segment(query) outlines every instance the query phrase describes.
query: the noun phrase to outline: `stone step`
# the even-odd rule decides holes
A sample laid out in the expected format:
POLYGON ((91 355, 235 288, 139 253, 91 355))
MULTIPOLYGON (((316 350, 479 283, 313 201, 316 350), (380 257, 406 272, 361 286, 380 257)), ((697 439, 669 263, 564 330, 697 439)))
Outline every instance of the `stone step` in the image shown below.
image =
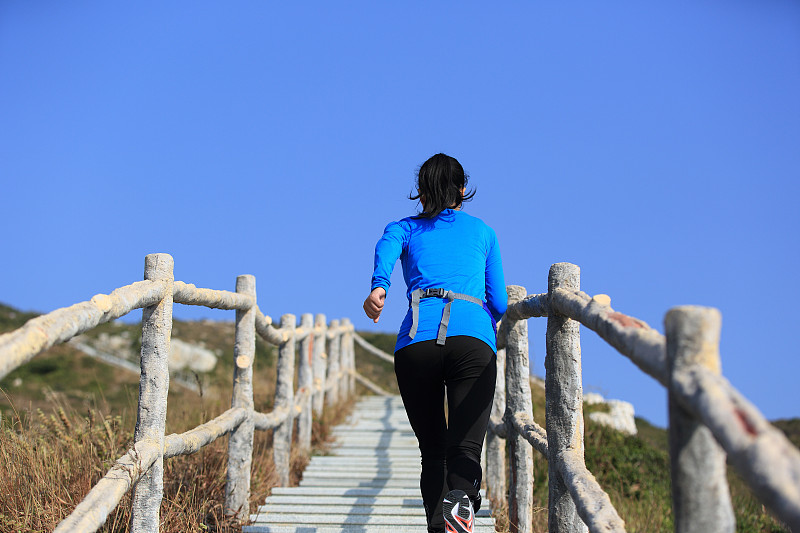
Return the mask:
POLYGON ((383 488, 343 487, 275 487, 271 489, 271 494, 276 495, 308 495, 354 497, 420 497, 419 488, 383 488))
MULTIPOLYGON (((242 529, 243 533, 398 533, 398 527, 394 525, 389 526, 383 525, 376 525, 336 526, 332 527, 324 526, 289 525, 289 526, 269 524, 257 524, 250 526, 244 526, 242 529)), ((427 527, 413 526, 403 526, 399 533, 427 533, 427 527)), ((475 533, 495 533, 494 524, 490 525, 476 525, 475 529, 475 533)))
POLYGON ((345 439, 331 446, 331 451, 335 454, 338 449, 349 448, 392 449, 405 450, 409 449, 414 450, 419 454, 419 448, 416 442, 388 442, 379 440, 375 441, 366 441, 355 439, 345 439))
POLYGON ((387 414, 384 410, 358 410, 351 414, 344 422, 345 425, 357 420, 384 421, 388 420, 408 423, 408 418, 406 413, 401 411, 393 414, 387 414))
POLYGON ((420 472, 421 468, 420 460, 416 458, 412 458, 408 460, 410 458, 403 458, 406 460, 391 461, 384 460, 379 462, 374 460, 370 461, 337 461, 311 462, 306 468, 306 470, 315 469, 335 470, 339 471, 344 470, 362 470, 369 471, 373 470, 400 471, 412 471, 420 472))
POLYGON ((377 438, 397 437, 412 438, 417 438, 410 427, 406 430, 388 428, 384 429, 368 428, 362 428, 355 424, 354 426, 340 427, 332 431, 332 434, 336 437, 347 437, 364 436, 368 435, 377 438))
MULTIPOLYGON (((244 526, 242 530, 245 533, 399 533, 427 533, 427 527, 415 526, 403 526, 400 531, 396 525, 363 525, 331 527, 323 526, 300 526, 292 525, 288 526, 269 524, 258 524, 250 526, 244 526)), ((475 528, 475 533, 494 533, 494 526, 483 526, 475 528)))
MULTIPOLYGON (((353 460, 347 461, 316 461, 310 463, 307 469, 323 469, 321 468, 342 470, 351 469, 362 469, 391 470, 395 469, 402 470, 409 470, 416 469, 418 472, 421 468, 419 459, 415 458, 408 460, 408 458, 397 460, 390 460, 374 461, 376 460, 358 462, 353 460)), ((356 458, 347 458, 351 460, 356 458)))
POLYGON ((336 479, 361 478, 373 481, 381 479, 404 479, 419 480, 420 474, 420 470, 413 471, 413 470, 400 471, 396 470, 386 471, 362 470, 346 470, 348 471, 338 470, 319 469, 311 470, 307 469, 303 474, 303 479, 321 479, 325 478, 336 479))
POLYGON ((338 446, 334 445, 331 449, 332 455, 350 455, 356 453, 363 457, 368 457, 372 454, 379 457, 383 455, 388 455, 394 452, 394 455, 403 456, 415 456, 419 457, 420 452, 418 447, 398 447, 396 451, 392 448, 382 449, 383 447, 375 445, 366 445, 360 446, 356 444, 350 444, 346 446, 338 446))
MULTIPOLYGON (((349 503, 345 500, 338 504, 324 504, 313 498, 309 498, 305 502, 294 504, 279 504, 275 502, 259 507, 258 514, 264 513, 269 514, 288 514, 293 513, 298 515, 311 514, 315 515, 320 514, 335 515, 339 514, 356 515, 384 515, 413 516, 424 515, 424 510, 421 504, 421 499, 419 505, 403 505, 397 502, 393 506, 385 505, 362 504, 358 505, 349 503)), ((481 509, 475 516, 486 517, 491 515, 488 510, 481 509)), ((257 521, 255 513, 250 519, 257 521)))
POLYGON ((407 419, 397 419, 365 418, 363 419, 356 419, 351 423, 342 424, 337 427, 337 429, 345 429, 357 425, 373 427, 376 429, 391 428, 406 429, 411 428, 411 426, 407 419))
POLYGON ((372 428, 358 428, 334 432, 332 435, 335 440, 350 438, 359 438, 368 436, 373 439, 377 440, 386 439, 405 439, 416 443, 416 436, 411 430, 405 431, 395 429, 391 430, 379 430, 372 428))
POLYGON ((402 404, 383 406, 376 404, 362 404, 356 406, 350 416, 356 416, 363 413, 385 417, 407 417, 402 404))
POLYGON ((356 417, 362 415, 374 416, 384 418, 396 418, 407 419, 407 415, 402 406, 398 407, 393 406, 389 408, 378 406, 380 405, 360 405, 362 406, 357 406, 351 414, 350 417, 356 417))
MULTIPOLYGON (((427 533, 425 514, 419 490, 420 454, 417 441, 408 423, 401 400, 395 398, 363 398, 345 424, 335 427, 332 433, 336 441, 329 455, 312 457, 298 487, 275 487, 266 501, 251 518, 252 524, 242 528, 242 533, 427 533)), ((476 533, 494 533, 494 522, 489 509, 483 508, 476 516, 476 533)))
MULTIPOLYGON (((318 526, 325 525, 383 525, 406 526, 426 526, 425 512, 421 508, 416 516, 380 515, 362 515, 342 513, 338 514, 305 514, 301 515, 305 524, 318 526)), ((291 525, 296 524, 299 515, 292 513, 268 513, 257 515, 253 525, 262 524, 291 525)), ((493 525, 493 519, 482 517, 475 517, 475 525, 493 525)))
POLYGON ((388 407, 375 404, 362 404, 360 405, 356 405, 349 416, 354 416, 363 413, 367 413, 374 414, 386 417, 403 417, 407 416, 402 404, 395 405, 391 405, 388 407))
POLYGON ((373 480, 361 478, 323 478, 313 477, 311 478, 304 478, 300 483, 300 487, 338 487, 345 486, 363 488, 397 487, 404 488, 419 487, 419 477, 409 478, 404 478, 382 479, 373 480))
POLYGON ((345 444, 350 445, 361 443, 365 445, 374 446, 380 444, 386 446, 413 447, 418 448, 418 441, 414 436, 408 435, 389 434, 385 436, 377 435, 365 436, 360 433, 351 435, 341 434, 335 436, 336 441, 332 446, 332 450, 345 444))
POLYGON ((359 423, 358 425, 345 427, 341 427, 333 432, 334 437, 345 436, 349 434, 357 434, 370 433, 377 437, 384 437, 388 436, 415 437, 414 433, 410 426, 359 423))
POLYGON ((367 428, 363 429, 355 426, 350 428, 337 429, 331 433, 336 438, 357 437, 369 435, 374 438, 394 438, 398 437, 412 439, 416 439, 414 432, 409 428, 408 430, 388 429, 373 429, 367 428))
POLYGON ((345 435, 337 439, 337 443, 332 446, 332 450, 338 447, 353 445, 374 446, 382 445, 386 447, 392 446, 418 448, 418 442, 415 437, 401 436, 395 435, 387 437, 374 436, 365 436, 357 435, 349 436, 345 435))
POLYGON ((314 464, 318 463, 323 464, 333 463, 340 464, 346 464, 350 463, 357 464, 388 464, 400 463, 421 465, 421 459, 418 451, 416 458, 415 456, 394 457, 380 457, 364 456, 358 457, 334 455, 320 456, 312 457, 310 464, 314 464))
POLYGON ((311 458, 310 464, 326 464, 331 463, 342 464, 346 464, 350 463, 355 464, 393 464, 397 463, 421 465, 421 459, 418 452, 416 457, 411 456, 399 457, 379 457, 363 456, 359 457, 332 455, 322 456, 316 456, 311 458))
POLYGON ((320 475, 328 473, 332 476, 341 476, 348 473, 357 474, 360 476, 372 477, 378 475, 382 476, 401 475, 413 475, 418 478, 421 472, 419 465, 404 467, 387 467, 379 468, 372 466, 334 465, 311 465, 304 470, 303 475, 320 475))
POLYGON ((374 496, 370 497, 325 496, 321 495, 306 496, 298 494, 288 494, 284 495, 272 495, 268 498, 268 502, 258 508, 261 509, 273 504, 284 504, 289 505, 306 504, 311 501, 318 505, 349 505, 356 506, 369 505, 374 507, 383 506, 398 506, 403 507, 408 506, 421 508, 423 502, 418 493, 416 497, 374 496))
POLYGON ((389 461, 385 460, 380 462, 370 461, 357 462, 353 461, 348 461, 314 462, 310 463, 306 470, 315 469, 313 470, 324 469, 342 471, 357 471, 366 470, 389 471, 415 471, 419 472, 421 469, 420 462, 417 458, 411 461, 402 460, 400 461, 389 461))

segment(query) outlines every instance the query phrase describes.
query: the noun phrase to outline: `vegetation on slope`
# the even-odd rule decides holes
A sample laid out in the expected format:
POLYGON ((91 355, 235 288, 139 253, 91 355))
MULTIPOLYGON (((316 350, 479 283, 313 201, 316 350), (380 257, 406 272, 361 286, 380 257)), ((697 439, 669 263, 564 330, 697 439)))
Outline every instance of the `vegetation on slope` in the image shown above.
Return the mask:
MULTIPOLYGON (((0 382, 0 409, 4 415, 0 436, 0 531, 50 531, 80 500, 88 490, 131 445, 139 378, 91 359, 67 344, 50 349, 0 382)), ((587 467, 593 472, 626 523, 629 533, 673 530, 666 431, 637 418, 638 436, 631 438, 587 420, 585 435, 587 467)), ((193 456, 171 459, 165 462, 165 497, 162 505, 163 531, 237 531, 239 526, 226 520, 222 512, 227 441, 225 437, 193 456)), ((198 343, 222 354, 214 371, 200 379, 202 395, 175 386, 170 390, 167 432, 182 432, 219 414, 229 407, 233 366, 233 324, 224 322, 175 322, 173 333, 176 337, 198 343)), ((787 532, 767 512, 733 472, 729 476, 738 532, 787 532)), ((271 409, 275 380, 275 349, 259 339, 254 374, 256 408, 265 412, 271 409)), ((258 432, 253 470, 253 505, 262 500, 275 481, 272 468, 270 435, 258 432)), ((390 392, 398 392, 391 363, 377 359, 356 345, 356 366, 361 374, 390 392)), ((547 462, 534 452, 535 498, 534 531, 547 531, 547 462)), ((315 446, 323 446, 331 424, 342 418, 346 408, 328 410, 324 419, 315 422, 315 446)), ((0 305, 0 333, 13 329, 34 316, 0 305)), ((101 531, 127 531, 130 508, 128 496, 101 531)), ((394 348, 394 335, 361 333, 366 340, 390 354, 394 348)), ((775 422, 796 445, 800 443, 800 418, 775 422)), ((133 339, 141 335, 138 326, 112 323, 99 326, 93 333, 128 331, 133 339)), ((543 389, 532 387, 535 419, 544 426, 545 403, 543 389)), ((296 480, 305 459, 294 458, 296 480)), ((501 528, 508 526, 502 519, 502 502, 496 502, 501 528)), ((586 411, 602 410, 604 406, 587 406, 586 411)))
MULTIPOLYGON (((628 533, 648 533, 674 530, 671 502, 671 489, 667 431, 652 425, 644 419, 636 418, 638 436, 628 436, 594 422, 585 415, 585 457, 587 466, 607 493, 618 512, 625 521, 628 533)), ((789 532, 780 523, 770 516, 738 476, 729 468, 729 481, 732 501, 737 521, 737 531, 741 533, 770 532, 789 532)), ((534 531, 547 531, 547 490, 548 469, 547 460, 534 451, 535 500, 534 531)), ((391 364, 381 361, 370 355, 357 351, 357 369, 389 390, 396 390, 391 364)), ((545 398, 543 389, 533 384, 532 394, 534 416, 540 425, 545 426, 545 398)), ((393 335, 361 333, 365 340, 391 354, 396 340, 393 335)), ((800 418, 787 421, 776 421, 776 426, 783 430, 796 445, 800 444, 800 418)), ((508 530, 507 518, 504 524, 502 513, 503 502, 495 502, 495 509, 499 509, 499 531, 508 530)), ((583 414, 608 410, 604 404, 586 405, 583 414)))
MULTIPOLYGON (((0 495, 0 532, 52 531, 132 444, 138 396, 138 376, 88 357, 68 343, 50 348, 0 381, 0 495)), ((165 491, 161 509, 162 531, 169 533, 191 531, 241 531, 241 526, 223 515, 223 509, 228 437, 223 437, 195 454, 165 460, 165 491)), ((167 434, 184 432, 228 410, 232 389, 234 325, 228 322, 186 322, 174 321, 173 336, 201 344, 221 355, 212 373, 195 377, 201 385, 201 395, 173 384, 168 395, 167 434)), ((272 432, 256 432, 251 489, 251 513, 277 482, 272 462, 272 432)), ((272 408, 275 385, 275 348, 258 339, 254 377, 254 402, 257 410, 268 412, 272 408)), ((344 419, 352 404, 342 403, 327 410, 321 418, 313 421, 312 447, 323 452, 330 443, 330 428, 344 419)), ((129 531, 131 497, 128 493, 100 531, 121 532, 129 531)), ((36 314, 19 312, 0 304, 0 334, 17 328, 36 314)), ((131 338, 141 338, 140 326, 114 322, 96 327, 89 335, 127 332, 131 338)), ((292 457, 292 483, 296 485, 308 458, 297 456, 292 457)))

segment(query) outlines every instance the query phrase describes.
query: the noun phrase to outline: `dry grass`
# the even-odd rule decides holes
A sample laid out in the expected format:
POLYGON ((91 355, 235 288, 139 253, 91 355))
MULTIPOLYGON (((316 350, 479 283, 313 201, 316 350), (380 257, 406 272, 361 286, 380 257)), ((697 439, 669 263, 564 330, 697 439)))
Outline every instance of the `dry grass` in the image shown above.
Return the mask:
MULTIPOLYGON (((0 532, 29 532, 52 531, 74 508, 91 488, 108 470, 117 458, 126 453, 132 443, 132 423, 121 416, 106 415, 96 410, 90 410, 83 416, 62 405, 54 405, 50 414, 38 410, 6 417, 0 431, 0 495, 0 532)), ((239 532, 242 525, 225 516, 223 507, 227 456, 227 438, 223 437, 195 454, 164 460, 164 496, 160 510, 161 530, 166 533, 194 531, 239 532)), ((250 509, 253 513, 277 483, 272 457, 272 432, 255 432, 250 509)), ((331 428, 342 420, 352 409, 353 399, 327 409, 323 417, 314 421, 312 429, 312 447, 324 451, 330 444, 331 428)), ((130 492, 112 513, 99 532, 128 532, 130 522, 130 492)), ((297 484, 308 461, 307 457, 292 454, 291 484, 297 484)))
MULTIPOLYGON (((131 446, 140 377, 93 360, 70 345, 64 344, 51 348, 0 381, 0 495, 0 532, 50 531, 73 510, 91 488, 131 446)), ((223 437, 195 454, 164 461, 164 497, 160 511, 162 531, 240 531, 242 527, 225 516, 223 507, 228 437, 223 437)), ((173 321, 173 335, 203 345, 220 355, 215 370, 197 379, 203 389, 200 395, 179 386, 169 388, 166 433, 181 433, 222 413, 229 407, 232 390, 234 323, 173 321)), ((251 482, 251 513, 262 503, 277 480, 272 459, 272 432, 256 432, 251 482)), ((253 380, 255 409, 266 413, 272 410, 276 376, 275 363, 276 348, 257 338, 253 380)), ((331 430, 352 409, 352 401, 328 408, 320 420, 313 420, 312 445, 315 451, 325 451, 331 430)), ((100 531, 128 531, 130 521, 130 495, 126 495, 100 531)), ((16 329, 35 314, 20 313, 0 304, 0 332, 16 329)), ((140 338, 140 326, 116 322, 101 325, 86 334, 90 336, 104 332, 115 335, 125 332, 133 339, 140 338)), ((291 459, 291 484, 297 484, 308 459, 294 454, 291 459)))

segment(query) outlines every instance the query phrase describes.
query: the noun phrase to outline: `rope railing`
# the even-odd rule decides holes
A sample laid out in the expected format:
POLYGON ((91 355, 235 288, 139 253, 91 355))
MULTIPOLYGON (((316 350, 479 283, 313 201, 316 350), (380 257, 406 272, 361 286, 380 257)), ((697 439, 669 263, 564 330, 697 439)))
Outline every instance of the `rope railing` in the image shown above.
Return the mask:
POLYGON ((34 318, 15 331, 0 335, 0 379, 48 348, 139 308, 143 308, 139 403, 133 447, 119 459, 57 528, 56 532, 93 532, 100 528, 128 490, 133 490, 131 532, 158 532, 160 505, 163 493, 163 459, 193 453, 229 433, 225 512, 243 521, 248 520, 254 430, 273 430, 273 455, 280 485, 289 484, 289 460, 294 422, 298 421, 297 447, 304 452, 310 451, 312 409, 320 414, 325 406, 347 397, 355 391, 354 329, 348 319, 334 320, 328 326, 325 315, 302 314, 299 326, 293 314, 282 315, 278 328, 258 309, 254 276, 238 276, 235 292, 202 288, 173 279, 173 259, 167 254, 151 254, 145 258, 145 280, 116 289, 108 295, 98 294, 90 300, 34 318), (169 384, 167 363, 172 325, 172 307, 176 303, 236 311, 232 407, 215 418, 183 433, 165 436, 166 400, 169 384), (253 368, 256 334, 278 348, 276 390, 273 410, 267 414, 255 411, 253 403, 253 368), (296 371, 298 378, 297 387, 293 382, 296 371))
POLYGON ((363 348, 368 352, 389 363, 394 363, 394 357, 368 343, 364 338, 354 332, 353 335, 356 342, 363 348))
POLYGON ((153 464, 159 456, 159 451, 156 443, 141 441, 136 443, 130 451, 117 460, 108 472, 90 491, 76 507, 71 514, 58 525, 55 531, 68 531, 83 532, 96 531, 105 521, 108 516, 117 506, 122 498, 153 464))
POLYGON ((377 394, 381 396, 390 396, 391 394, 370 380, 365 377, 354 370, 351 370, 353 377, 360 383, 368 389, 377 394))
POLYGON ((231 310, 247 310, 253 307, 255 303, 252 297, 248 295, 230 292, 231 291, 209 289, 205 288, 198 288, 192 284, 187 284, 180 281, 174 281, 173 298, 174 303, 179 303, 187 305, 192 305, 218 309, 231 310))
MULTIPOLYGON (((675 530, 732 531, 735 526, 725 472, 726 457, 765 506, 792 529, 800 531, 800 451, 720 374, 719 351, 720 313, 712 308, 678 307, 666 313, 664 336, 636 318, 614 311, 607 295, 590 296, 580 291, 578 266, 562 263, 551 266, 547 293, 528 295, 523 287, 508 286, 509 307, 497 329, 497 385, 486 439, 487 491, 491 498, 508 498, 510 531, 528 533, 532 530, 533 496, 532 451, 536 450, 548 460, 550 532, 625 532, 624 522, 584 461, 582 384, 579 324, 585 325, 667 389, 670 409, 669 432, 675 530), (534 422, 531 400, 527 318, 547 317, 545 369, 546 429, 534 422)), ((123 455, 55 531, 96 532, 129 489, 133 490, 131 531, 158 531, 158 511, 163 493, 163 459, 195 452, 229 433, 225 512, 242 520, 247 520, 254 430, 273 430, 273 457, 280 485, 288 485, 293 426, 297 419, 297 443, 301 452, 310 450, 311 416, 355 392, 355 382, 378 394, 389 394, 355 370, 355 344, 384 361, 393 362, 393 357, 363 340, 347 319, 327 321, 322 314, 283 315, 277 326, 258 309, 254 276, 238 276, 235 292, 200 288, 173 279, 173 260, 168 254, 151 254, 145 259, 145 280, 35 318, 14 331, 0 335, 0 379, 50 347, 136 309, 143 308, 139 408, 133 448, 123 455), (167 365, 174 302, 236 311, 232 408, 187 432, 165 436, 166 402, 169 377, 167 365), (271 413, 254 411, 252 373, 256 335, 278 347, 275 399, 271 413)))
POLYGON ((121 317, 133 310, 149 306, 161 300, 166 286, 163 282, 141 281, 114 290, 110 295, 100 294, 96 295, 89 301, 76 304, 32 319, 20 328, 11 332, 0 335, 0 351, 3 355, 0 359, 0 379, 27 362, 40 353, 56 344, 61 343, 98 325, 121 317))
POLYGON ((800 531, 800 451, 720 374, 719 352, 720 314, 716 309, 690 306, 674 308, 665 315, 665 337, 640 320, 615 311, 606 295, 589 296, 579 290, 579 267, 565 262, 551 266, 547 294, 526 295, 524 287, 508 286, 509 307, 498 329, 498 381, 487 436, 487 491, 492 498, 503 499, 508 495, 510 531, 531 533, 533 475, 529 451, 534 448, 549 461, 549 532, 625 532, 625 524, 584 462, 581 356, 578 324, 585 325, 667 389, 670 408, 669 434, 674 516, 677 531, 727 532, 736 529, 726 477, 726 457, 764 505, 793 530, 800 531), (535 424, 531 411, 527 343, 527 318, 548 317, 545 361, 546 429, 535 424), (500 439, 508 439, 508 469, 505 447, 500 439), (511 475, 506 490, 506 471, 511 475))

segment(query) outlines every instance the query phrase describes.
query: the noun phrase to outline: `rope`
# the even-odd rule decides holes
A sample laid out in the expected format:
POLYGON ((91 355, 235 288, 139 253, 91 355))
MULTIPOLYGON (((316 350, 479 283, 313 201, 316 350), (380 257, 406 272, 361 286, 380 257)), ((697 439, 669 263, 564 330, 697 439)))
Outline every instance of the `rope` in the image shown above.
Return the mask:
POLYGON ((375 347, 362 338, 359 334, 354 331, 353 336, 360 346, 370 353, 384 360, 393 364, 394 362, 394 357, 379 349, 375 347))
POLYGON ((354 370, 352 370, 351 373, 355 378, 356 380, 367 388, 379 395, 388 397, 393 395, 386 391, 376 384, 366 378, 354 370))

